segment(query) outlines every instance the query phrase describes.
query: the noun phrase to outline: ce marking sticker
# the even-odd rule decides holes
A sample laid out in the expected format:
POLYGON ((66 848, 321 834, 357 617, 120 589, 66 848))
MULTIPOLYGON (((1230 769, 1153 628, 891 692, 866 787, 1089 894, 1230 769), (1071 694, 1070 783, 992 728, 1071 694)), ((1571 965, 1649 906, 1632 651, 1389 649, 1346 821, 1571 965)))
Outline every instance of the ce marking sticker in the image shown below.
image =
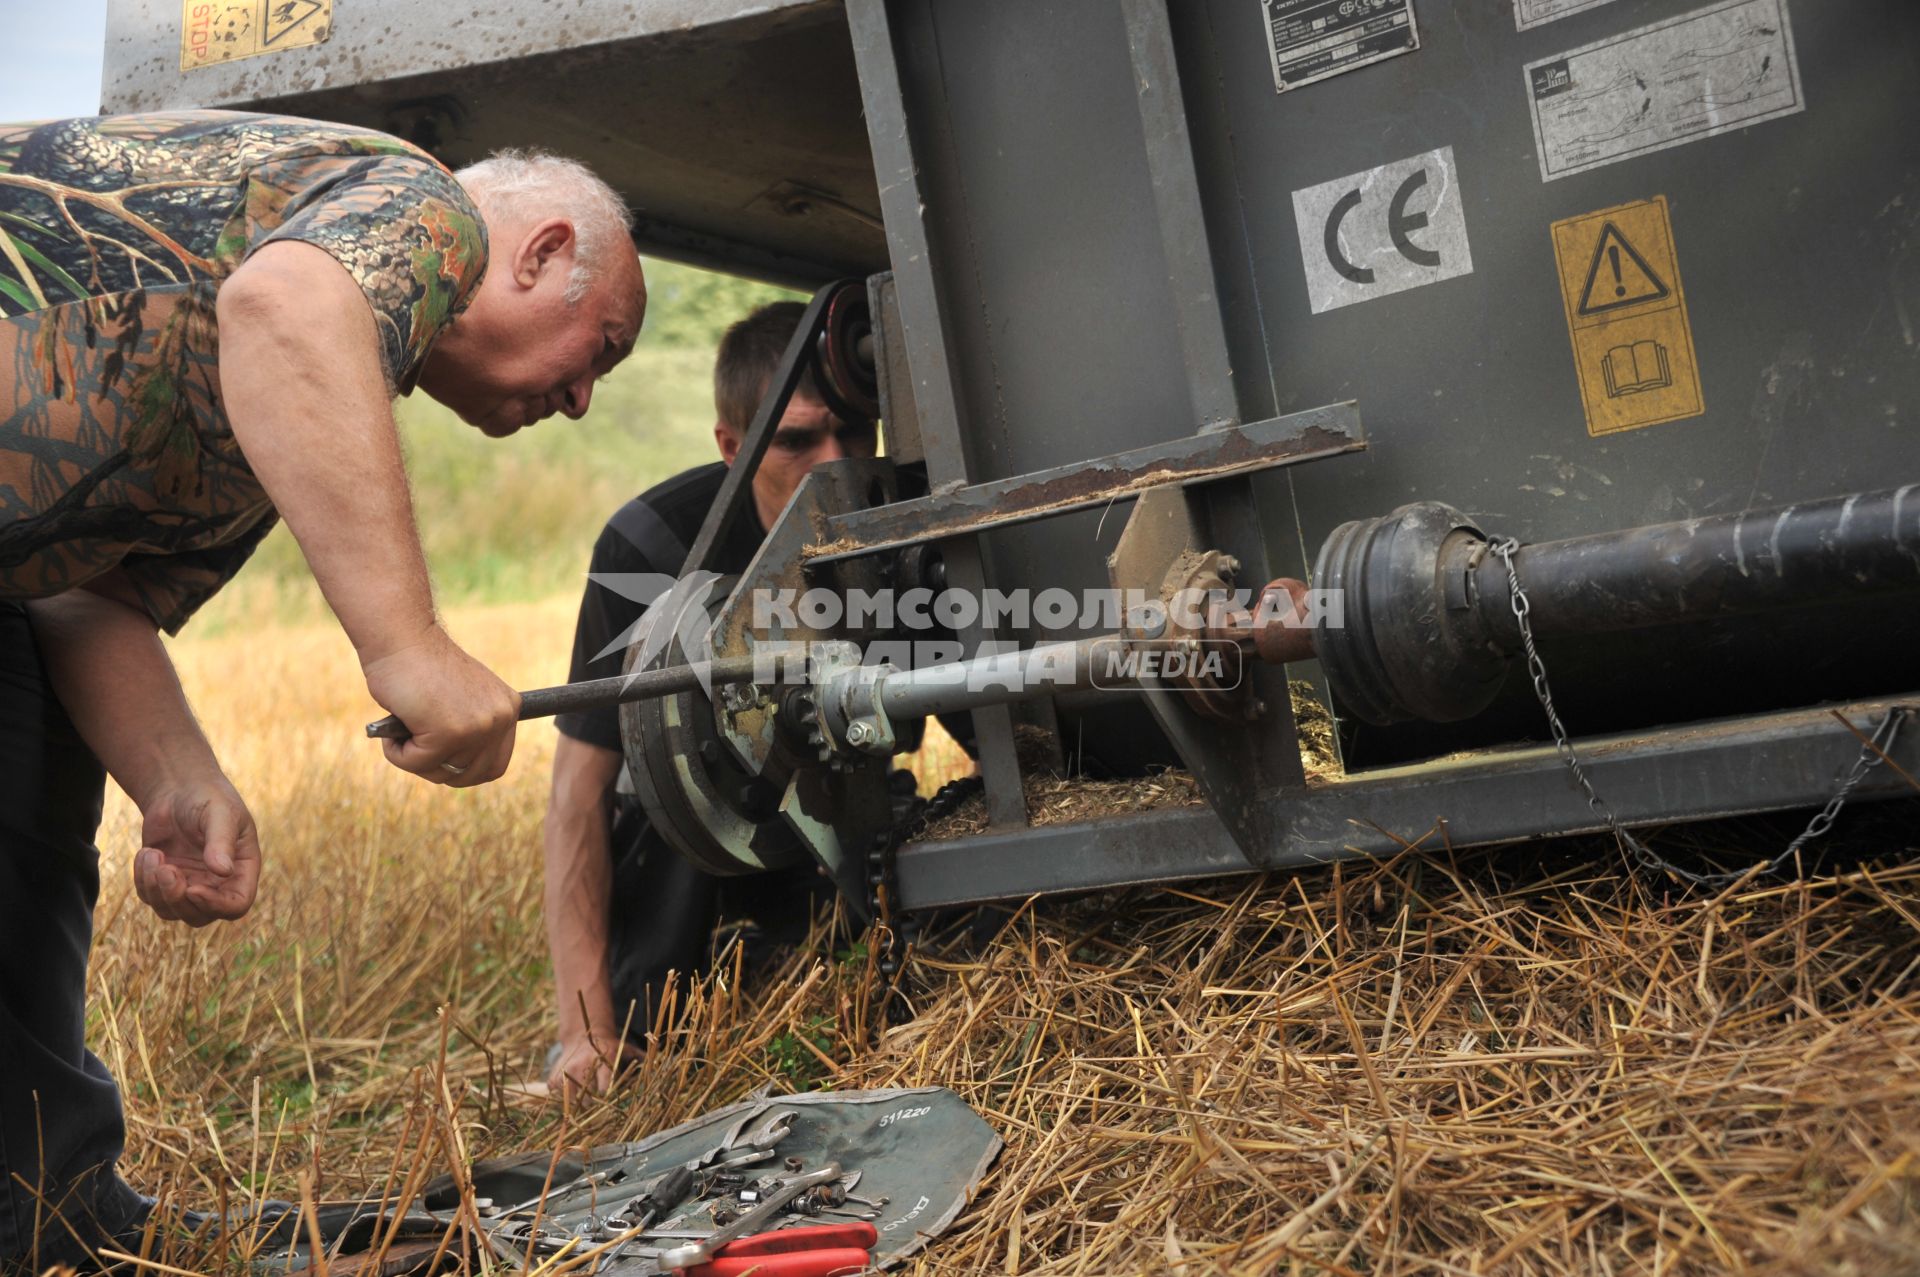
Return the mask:
POLYGON ((1311 309, 1315 314, 1472 273, 1473 268, 1457 171, 1451 146, 1442 148, 1292 193, 1311 309))

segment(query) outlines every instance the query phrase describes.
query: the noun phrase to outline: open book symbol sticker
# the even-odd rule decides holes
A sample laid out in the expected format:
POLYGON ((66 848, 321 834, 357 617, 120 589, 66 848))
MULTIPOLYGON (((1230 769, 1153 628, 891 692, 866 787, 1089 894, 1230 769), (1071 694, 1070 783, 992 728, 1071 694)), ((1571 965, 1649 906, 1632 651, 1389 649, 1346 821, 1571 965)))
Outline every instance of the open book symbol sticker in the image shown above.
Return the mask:
POLYGON ((1667 349, 1657 341, 1649 339, 1610 348, 1603 359, 1603 370, 1609 398, 1615 398, 1651 390, 1669 388, 1673 384, 1667 349))

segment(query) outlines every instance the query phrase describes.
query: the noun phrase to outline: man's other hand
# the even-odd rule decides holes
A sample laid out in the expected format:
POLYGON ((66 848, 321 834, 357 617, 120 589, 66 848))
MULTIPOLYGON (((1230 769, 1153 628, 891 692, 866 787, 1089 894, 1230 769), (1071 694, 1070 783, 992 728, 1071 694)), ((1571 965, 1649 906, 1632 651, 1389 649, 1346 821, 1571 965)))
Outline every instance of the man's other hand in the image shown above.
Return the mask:
POLYGON ((261 854, 253 818, 238 793, 223 776, 166 788, 153 795, 143 807, 142 847, 134 861, 135 892, 160 918, 200 927, 215 921, 240 919, 254 903, 261 869, 261 854))
POLYGON ((560 1052, 546 1079, 548 1086, 556 1092, 569 1087, 603 1094, 611 1086, 616 1067, 637 1061, 644 1054, 629 1044, 583 1038, 578 1040, 562 1040, 560 1052))
POLYGON ((495 780, 506 771, 513 752, 520 696, 436 627, 421 640, 363 664, 370 695, 405 724, 411 734, 408 739, 383 741, 386 757, 393 765, 433 782, 464 788, 495 780))

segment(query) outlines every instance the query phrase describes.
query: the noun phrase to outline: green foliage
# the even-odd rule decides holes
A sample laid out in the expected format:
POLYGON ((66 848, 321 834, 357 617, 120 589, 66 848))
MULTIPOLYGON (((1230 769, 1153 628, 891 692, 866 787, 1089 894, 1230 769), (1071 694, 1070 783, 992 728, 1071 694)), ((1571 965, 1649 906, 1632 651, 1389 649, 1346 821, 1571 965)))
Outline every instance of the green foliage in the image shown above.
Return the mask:
POLYGON ((299 1116, 312 1108, 316 1098, 314 1085, 309 1078, 281 1078, 268 1085, 266 1097, 271 1110, 289 1116, 299 1116))
POLYGON ((710 358, 727 326, 770 301, 801 297, 786 289, 670 262, 648 259, 646 264, 649 298, 643 343, 652 348, 698 350, 710 358))
POLYGON ((834 1025, 833 1016, 813 1015, 806 1020, 799 1034, 789 1033, 775 1036, 765 1048, 766 1064, 770 1071, 788 1080, 798 1090, 811 1089, 826 1074, 826 1067, 820 1058, 803 1045, 803 1038, 828 1056, 832 1055, 832 1040, 828 1032, 834 1025))

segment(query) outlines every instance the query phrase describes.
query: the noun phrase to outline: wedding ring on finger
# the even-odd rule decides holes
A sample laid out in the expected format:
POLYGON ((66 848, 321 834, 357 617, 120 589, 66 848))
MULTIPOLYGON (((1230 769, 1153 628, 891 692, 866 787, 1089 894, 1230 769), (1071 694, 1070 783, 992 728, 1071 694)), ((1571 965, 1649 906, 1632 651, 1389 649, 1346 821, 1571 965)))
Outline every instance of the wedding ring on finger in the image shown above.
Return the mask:
POLYGON ((444 770, 456 776, 464 774, 468 769, 467 767, 455 764, 449 761, 443 761, 439 766, 444 770))

